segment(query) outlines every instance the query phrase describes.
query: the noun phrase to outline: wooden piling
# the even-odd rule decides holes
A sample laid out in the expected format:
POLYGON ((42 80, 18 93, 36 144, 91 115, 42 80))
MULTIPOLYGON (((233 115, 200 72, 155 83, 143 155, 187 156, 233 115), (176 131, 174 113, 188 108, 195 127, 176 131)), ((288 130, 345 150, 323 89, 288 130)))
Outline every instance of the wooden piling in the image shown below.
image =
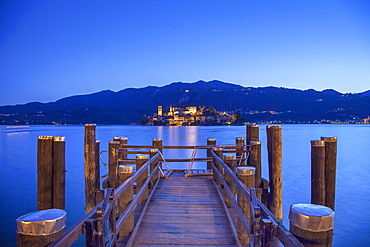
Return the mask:
POLYGON ((162 148, 163 144, 162 139, 153 139, 152 143, 153 147, 158 149, 161 154, 163 155, 163 150, 162 148))
POLYGON ((37 189, 38 201, 37 206, 37 210, 44 210, 53 208, 53 148, 53 136, 38 136, 37 163, 37 172, 38 176, 37 189))
POLYGON ((108 187, 113 188, 117 188, 118 186, 118 156, 119 142, 115 141, 111 141, 113 142, 109 142, 108 147, 108 187))
MULTIPOLYGON (((222 159, 223 157, 223 148, 214 147, 212 150, 218 157, 222 159)), ((215 159, 214 158, 213 162, 218 170, 222 175, 223 173, 222 165, 215 159)), ((217 173, 213 172, 213 179, 215 180, 216 184, 220 185, 221 184, 221 180, 220 179, 216 174, 217 173)))
MULTIPOLYGON (((158 178, 158 169, 157 172, 154 174, 153 175, 150 181, 149 186, 150 191, 154 186, 154 185, 158 178)), ((158 159, 159 160, 158 158, 156 161, 151 163, 150 166, 150 173, 152 173, 153 172, 155 168, 158 163, 158 159)), ((151 158, 157 154, 157 152, 160 152, 156 149, 150 149, 149 152, 150 152, 150 156, 149 157, 151 158)))
POLYGON ((328 247, 332 246, 332 240, 334 224, 334 211, 328 207, 320 205, 312 204, 293 204, 290 209, 289 215, 290 225, 290 230, 301 243, 306 247, 328 247))
MULTIPOLYGON (((133 199, 133 193, 134 195, 133 186, 129 186, 127 190, 123 193, 119 200, 119 214, 118 216, 122 215, 130 203, 133 199)), ((134 170, 135 166, 133 165, 123 165, 119 167, 119 184, 123 183, 134 174, 134 170)), ((128 218, 123 226, 120 231, 120 237, 126 237, 130 235, 134 228, 134 213, 132 213, 128 218)))
POLYGON ((85 211, 86 213, 96 206, 95 194, 97 190, 96 161, 96 153, 95 155, 96 147, 96 124, 85 124, 84 145, 84 166, 85 188, 85 202, 86 200, 85 211))
POLYGON ((98 140, 96 140, 95 145, 95 190, 96 188, 95 197, 95 206, 99 204, 104 198, 104 190, 101 190, 100 173, 100 141, 98 140))
POLYGON ((262 174, 261 167, 261 142, 257 141, 251 141, 250 144, 250 152, 248 160, 248 165, 256 168, 255 183, 256 181, 255 188, 261 188, 261 172, 262 174))
MULTIPOLYGON (((235 171, 235 156, 233 155, 225 155, 223 158, 224 161, 227 166, 233 171, 235 171)), ((224 176, 226 183, 227 183, 232 193, 235 194, 235 187, 233 181, 226 171, 224 176)), ((226 192, 224 191, 225 202, 228 207, 231 207, 232 205, 231 200, 228 196, 226 192)))
POLYGON ((60 209, 65 209, 65 138, 63 137, 54 137, 53 140, 53 192, 52 190, 53 198, 53 208, 60 209))
POLYGON ((121 138, 120 139, 120 159, 122 160, 126 160, 127 158, 127 154, 123 152, 127 151, 128 150, 124 147, 128 145, 128 138, 124 137, 121 138))
MULTIPOLYGON (((240 166, 242 167, 237 167, 237 173, 238 177, 248 189, 253 188, 254 188, 255 184, 255 168, 250 166, 240 166)), ((250 203, 248 199, 244 197, 242 193, 239 190, 237 196, 238 200, 238 204, 241 209, 248 220, 251 227, 251 225, 252 221, 250 203)), ((249 244, 250 240, 248 235, 252 233, 250 232, 246 233, 239 219, 238 224, 238 234, 241 244, 249 244)))
POLYGON ((283 218, 282 215, 282 135, 281 126, 266 126, 267 138, 268 159, 269 171, 270 193, 270 198, 269 204, 270 210, 281 222, 283 218))
MULTIPOLYGON (((148 155, 136 155, 136 169, 139 170, 148 160, 148 155)), ((136 181, 138 190, 140 190, 148 176, 148 170, 147 170, 143 172, 136 181)), ((148 197, 148 188, 146 188, 143 193, 141 197, 138 201, 138 205, 144 204, 148 197)))
POLYGON ((47 246, 54 241, 63 235, 65 231, 66 227, 66 211, 59 209, 50 209, 46 210, 38 211, 21 216, 16 219, 17 241, 17 247, 22 247, 37 246, 42 247, 47 246))
POLYGON ((244 166, 244 162, 240 159, 243 159, 244 157, 244 153, 243 151, 245 148, 244 138, 236 138, 236 154, 237 166, 244 166))
MULTIPOLYGON (((216 146, 216 139, 207 139, 207 146, 212 146, 212 148, 208 148, 207 151, 207 158, 212 158, 211 151, 214 146, 216 146)), ((212 164, 211 166, 212 162, 210 161, 208 161, 207 164, 207 168, 208 170, 212 169, 212 164)))
POLYGON ((325 141, 311 141, 311 203, 314 204, 325 205, 325 141))
POLYGON ((254 124, 247 124, 246 127, 246 145, 250 145, 250 142, 253 141, 259 141, 259 126, 254 124))
POLYGON ((330 207, 333 211, 335 207, 335 198, 336 178, 336 174, 337 152, 337 137, 321 137, 321 140, 325 142, 325 206, 330 207))

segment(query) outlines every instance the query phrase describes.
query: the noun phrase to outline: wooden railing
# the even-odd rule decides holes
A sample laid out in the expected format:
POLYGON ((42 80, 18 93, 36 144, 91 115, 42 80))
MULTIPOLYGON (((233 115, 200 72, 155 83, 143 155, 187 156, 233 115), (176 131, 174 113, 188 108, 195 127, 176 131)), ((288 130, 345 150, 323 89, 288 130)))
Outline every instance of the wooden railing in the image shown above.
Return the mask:
MULTIPOLYGON (((135 173, 116 189, 108 188, 104 200, 101 202, 89 212, 70 228, 60 238, 53 242, 50 246, 61 247, 70 246, 81 236, 86 233, 86 246, 113 246, 118 238, 121 229, 129 217, 129 216, 133 214, 135 209, 153 177, 156 177, 160 163, 159 158, 160 154, 158 152, 152 157, 139 169, 135 173), (134 182, 138 181, 142 174, 147 173, 151 163, 156 165, 144 182, 134 198, 121 215, 116 215, 117 209, 117 202, 126 191, 134 186, 134 182)), ((151 189, 151 192, 149 196, 151 196, 159 180, 158 179, 151 189)), ((137 226, 140 222, 136 222, 137 226)))
MULTIPOLYGON (((242 246, 239 240, 241 238, 240 227, 242 227, 244 232, 248 237, 250 246, 270 246, 270 243, 276 238, 285 246, 292 247, 303 246, 295 237, 291 232, 287 230, 275 216, 257 197, 256 188, 249 188, 239 179, 234 171, 213 150, 211 153, 214 160, 212 164, 216 187, 219 191, 220 196, 234 208, 238 218, 239 226, 233 226, 233 231, 236 236, 238 246, 242 246), (250 209, 247 216, 240 207, 238 203, 241 199, 241 196, 245 198, 250 209), (236 195, 235 191, 240 192, 236 195)), ((225 204, 226 211, 231 207, 225 204)))

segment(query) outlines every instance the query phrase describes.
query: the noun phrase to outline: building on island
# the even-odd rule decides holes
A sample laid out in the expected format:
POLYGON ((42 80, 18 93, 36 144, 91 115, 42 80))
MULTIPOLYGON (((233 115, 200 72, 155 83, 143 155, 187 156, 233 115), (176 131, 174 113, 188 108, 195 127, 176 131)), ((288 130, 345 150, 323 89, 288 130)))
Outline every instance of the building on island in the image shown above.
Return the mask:
POLYGON ((157 125, 178 126, 201 125, 226 125, 236 123, 236 120, 240 120, 241 118, 236 116, 237 113, 230 114, 225 112, 217 112, 214 108, 210 107, 198 106, 200 107, 192 106, 186 106, 181 105, 177 106, 170 106, 168 111, 164 113, 162 106, 158 106, 157 113, 153 115, 148 117, 146 124, 151 125, 157 125))

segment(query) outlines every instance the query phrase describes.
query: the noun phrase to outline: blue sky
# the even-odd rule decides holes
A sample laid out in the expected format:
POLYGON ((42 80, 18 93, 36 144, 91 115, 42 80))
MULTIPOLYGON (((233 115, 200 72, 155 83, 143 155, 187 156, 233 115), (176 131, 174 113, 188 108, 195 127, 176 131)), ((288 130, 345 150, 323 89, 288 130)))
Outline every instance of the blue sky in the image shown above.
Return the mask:
POLYGON ((0 105, 25 103, 33 101, 48 102, 72 95, 90 93, 108 89, 116 91, 129 87, 160 86, 179 81, 188 82, 216 79, 246 86, 279 86, 293 88, 322 90, 332 88, 340 92, 361 92, 370 89, 370 0, 326 0, 321 1, 305 0, 235 0, 231 1, 207 0, 148 0, 100 1, 66 0, 62 1, 2 0, 0 4, 0 105))

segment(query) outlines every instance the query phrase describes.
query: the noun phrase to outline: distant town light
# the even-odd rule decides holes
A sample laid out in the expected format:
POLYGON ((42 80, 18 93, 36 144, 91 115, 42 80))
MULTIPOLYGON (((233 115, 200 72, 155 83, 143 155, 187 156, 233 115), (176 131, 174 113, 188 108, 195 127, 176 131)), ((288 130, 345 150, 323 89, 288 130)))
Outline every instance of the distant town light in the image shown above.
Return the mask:
POLYGON ((185 92, 189 92, 189 90, 185 90, 185 92))

